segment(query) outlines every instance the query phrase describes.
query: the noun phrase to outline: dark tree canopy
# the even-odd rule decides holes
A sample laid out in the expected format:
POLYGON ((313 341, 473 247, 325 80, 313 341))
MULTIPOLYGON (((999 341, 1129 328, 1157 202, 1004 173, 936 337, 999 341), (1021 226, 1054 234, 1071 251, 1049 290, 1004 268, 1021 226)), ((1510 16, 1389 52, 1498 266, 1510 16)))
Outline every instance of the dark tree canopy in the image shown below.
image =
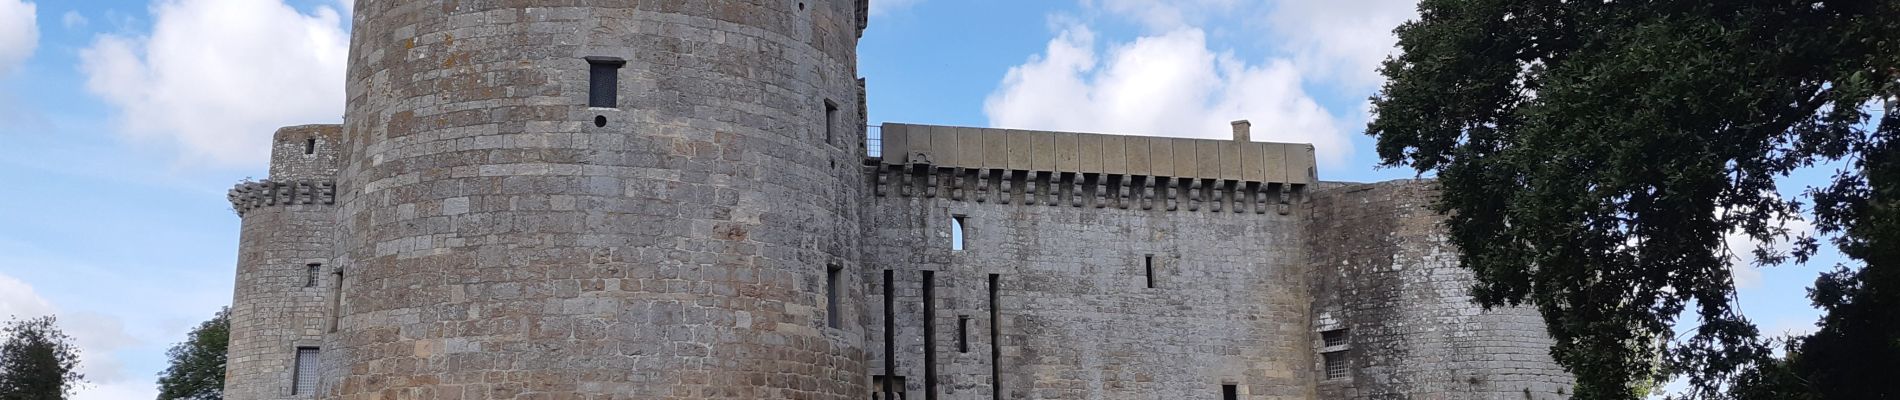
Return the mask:
POLYGON ((222 400, 229 338, 228 308, 218 312, 212 319, 206 321, 190 332, 186 341, 175 345, 167 352, 171 365, 160 374, 158 400, 222 400))
MULTIPOLYGON (((1484 306, 1534 304, 1549 325, 1555 360, 1577 376, 1576 399, 1638 398, 1650 383, 1686 376, 1695 395, 1714 397, 1742 371, 1768 360, 1770 348, 1735 307, 1729 257, 1745 251, 1768 264, 1806 260, 1819 246, 1817 239, 1788 231, 1783 222, 1801 217, 1811 203, 1817 231, 1867 266, 1826 275, 1814 290, 1817 304, 1885 304, 1828 308, 1827 327, 1803 342, 1802 361, 1819 357, 1821 338, 1873 319, 1892 332, 1893 284, 1872 296, 1872 280, 1895 269, 1892 236, 1896 222, 1891 168, 1896 119, 1894 98, 1900 86, 1900 2, 1889 0, 1592 1, 1422 0, 1419 19, 1397 28, 1401 53, 1381 68, 1389 81, 1373 99, 1375 118, 1367 128, 1385 165, 1410 167, 1439 177, 1450 240, 1462 250, 1461 264, 1477 276, 1471 293, 1484 306), (1777 183, 1793 170, 1825 163, 1844 166, 1833 182, 1796 199, 1779 196, 1777 183), (1737 231, 1761 242, 1791 242, 1794 250, 1728 249, 1722 236, 1737 231), (1684 311, 1694 311, 1690 332, 1671 330, 1684 311), (1890 165, 1882 178, 1875 164, 1890 165)), ((1846 346, 1878 344, 1879 337, 1857 338, 1825 339, 1846 346)))
POLYGON ((77 370, 79 362, 79 352, 72 339, 57 328, 56 318, 51 316, 21 320, 10 320, 0 332, 5 341, 0 344, 0 400, 63 400, 84 377, 77 370))

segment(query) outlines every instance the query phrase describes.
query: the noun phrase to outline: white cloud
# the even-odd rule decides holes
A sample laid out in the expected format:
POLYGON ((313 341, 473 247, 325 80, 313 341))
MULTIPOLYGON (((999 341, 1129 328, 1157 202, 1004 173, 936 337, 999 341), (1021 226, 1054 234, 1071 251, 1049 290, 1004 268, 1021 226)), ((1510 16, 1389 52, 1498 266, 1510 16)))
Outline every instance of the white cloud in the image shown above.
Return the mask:
POLYGON ((1315 1, 1283 0, 1274 4, 1267 17, 1270 34, 1282 52, 1291 54, 1302 71, 1316 78, 1338 82, 1359 89, 1374 89, 1385 80, 1376 70, 1385 57, 1396 53, 1397 37, 1391 32, 1403 22, 1417 18, 1416 0, 1349 0, 1315 1))
POLYGON ((152 31, 143 36, 101 35, 81 53, 81 69, 88 76, 87 88, 119 109, 121 130, 137 138, 161 140, 179 146, 187 159, 198 159, 207 164, 252 167, 262 165, 268 157, 268 140, 277 126, 338 121, 342 115, 348 36, 337 8, 321 7, 313 14, 304 14, 278 0, 158 0, 152 7, 152 31))
POLYGON ((1198 26, 1213 16, 1232 13, 1243 8, 1244 4, 1239 0, 1082 0, 1084 7, 1097 7, 1105 11, 1130 18, 1155 31, 1168 31, 1198 26))
POLYGON ((1334 117, 1302 90, 1300 71, 1284 59, 1252 65, 1229 53, 1210 50, 1203 30, 1186 28, 1106 46, 1108 50, 1098 58, 1095 35, 1088 27, 1070 26, 1049 42, 1044 53, 1033 56, 1027 63, 1011 68, 998 88, 987 98, 984 108, 992 126, 999 127, 1209 138, 1231 138, 1231 120, 1248 119, 1254 123, 1254 139, 1265 141, 1314 143, 1322 163, 1335 165, 1352 149, 1334 117))
POLYGON ((0 0, 0 78, 5 76, 31 56, 37 46, 39 37, 36 18, 36 7, 35 3, 18 0, 0 0))
POLYGON ((870 15, 875 16, 882 15, 899 10, 910 7, 922 2, 924 0, 870 0, 869 9, 870 15))
POLYGON ((76 10, 70 10, 62 15, 62 25, 68 29, 74 29, 84 27, 89 24, 89 19, 82 15, 76 10))
POLYGON ((47 315, 57 315, 59 329, 71 336, 80 351, 80 369, 89 382, 79 388, 76 398, 81 400, 102 399, 150 398, 157 394, 145 376, 135 377, 127 375, 126 367, 116 354, 120 350, 140 345, 140 341, 128 334, 122 321, 115 317, 89 312, 64 312, 39 294, 30 284, 0 273, 0 318, 32 318, 47 315))
MULTIPOLYGON (((1734 283, 1738 289, 1751 289, 1759 287, 1763 283, 1760 268, 1755 265, 1758 261, 1753 252, 1764 243, 1754 239, 1737 228, 1724 234, 1723 239, 1728 252, 1726 260, 1732 272, 1734 283)), ((1779 226, 1787 230, 1787 234, 1791 237, 1812 233, 1813 227, 1809 221, 1799 219, 1779 221, 1779 226)), ((1793 249, 1793 244, 1786 240, 1778 240, 1769 244, 1772 249, 1784 255, 1793 249)))
POLYGON ((29 318, 51 314, 55 311, 52 304, 39 295, 31 286, 22 281, 6 275, 0 275, 0 319, 16 317, 21 318, 29 318))

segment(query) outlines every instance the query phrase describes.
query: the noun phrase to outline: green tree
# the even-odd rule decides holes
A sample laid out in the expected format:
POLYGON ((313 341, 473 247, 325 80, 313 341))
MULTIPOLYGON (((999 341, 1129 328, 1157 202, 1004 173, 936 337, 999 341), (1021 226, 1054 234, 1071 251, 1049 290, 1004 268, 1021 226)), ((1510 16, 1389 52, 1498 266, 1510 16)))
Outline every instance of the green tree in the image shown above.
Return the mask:
POLYGON ((0 343, 0 400, 63 400, 83 379, 83 375, 78 372, 79 352, 72 339, 57 328, 56 318, 52 315, 24 320, 10 320, 0 331, 6 337, 4 343, 0 343))
MULTIPOLYGON (((1813 201, 1817 230, 1866 266, 1829 273, 1814 289, 1817 302, 1839 301, 1816 337, 1803 340, 1798 360, 1815 360, 1819 353, 1807 348, 1833 329, 1878 336, 1846 321, 1892 316, 1893 285, 1870 291, 1871 278, 1893 273, 1892 242, 1873 237, 1893 231, 1893 191, 1872 191, 1882 180, 1874 162, 1893 153, 1895 95, 1900 93, 1900 3, 1885 0, 1589 1, 1423 0, 1419 19, 1397 28, 1401 54, 1387 60, 1381 71, 1390 79, 1373 101, 1375 117, 1368 127, 1383 163, 1437 175, 1443 191, 1437 203, 1463 267, 1475 272, 1474 299, 1486 306, 1531 304, 1540 311, 1555 342, 1551 355, 1577 378, 1576 399, 1639 398, 1649 383, 1685 376, 1696 396, 1716 397, 1739 376, 1775 382, 1802 381, 1800 370, 1751 370, 1769 363, 1769 347, 1735 308, 1729 257, 1748 250, 1766 265, 1805 260, 1819 247, 1814 237, 1790 233, 1783 222, 1802 216, 1806 199, 1813 201), (1777 183, 1793 170, 1825 163, 1844 166, 1831 183, 1797 199, 1777 195, 1777 183), (1727 249, 1722 235, 1738 231, 1760 242, 1793 242, 1793 251, 1727 249), (1687 310, 1694 312, 1688 333, 1672 329, 1687 310)), ((1868 357, 1869 353, 1841 353, 1840 357, 1868 357)))
POLYGON ((175 345, 169 349, 170 366, 160 374, 158 400, 221 400, 226 367, 229 332, 228 308, 222 310, 190 332, 186 341, 175 345))

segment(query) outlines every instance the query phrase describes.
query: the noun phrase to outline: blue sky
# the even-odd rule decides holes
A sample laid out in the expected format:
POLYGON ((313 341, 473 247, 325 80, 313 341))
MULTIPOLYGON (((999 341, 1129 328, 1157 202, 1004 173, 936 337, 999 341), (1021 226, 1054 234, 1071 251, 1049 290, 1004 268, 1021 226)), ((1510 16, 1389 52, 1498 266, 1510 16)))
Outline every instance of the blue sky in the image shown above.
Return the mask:
MULTIPOLYGON (((0 315, 59 314, 66 329, 81 341, 91 382, 80 399, 133 399, 154 397, 153 376, 164 367, 164 349, 230 300, 239 225, 223 195, 236 180, 265 175, 265 142, 276 126, 340 121, 348 4, 326 0, 0 0, 0 315)), ((871 123, 887 121, 1178 136, 1225 137, 1228 120, 1251 119, 1257 139, 1314 143, 1320 148, 1323 180, 1370 181, 1410 177, 1409 171, 1375 169, 1370 140, 1360 134, 1366 119, 1366 100, 1382 81, 1372 69, 1392 48, 1390 28, 1414 15, 1412 0, 1270 1, 1220 0, 873 0, 873 19, 860 47, 860 73, 868 78, 871 123)), ((1839 260, 1831 252, 1810 265, 1741 270, 1743 311, 1770 332, 1809 331, 1815 315, 1803 295, 1817 272, 1839 260)), ((1782 190, 1791 195, 1825 177, 1827 171, 1805 171, 1782 190)))

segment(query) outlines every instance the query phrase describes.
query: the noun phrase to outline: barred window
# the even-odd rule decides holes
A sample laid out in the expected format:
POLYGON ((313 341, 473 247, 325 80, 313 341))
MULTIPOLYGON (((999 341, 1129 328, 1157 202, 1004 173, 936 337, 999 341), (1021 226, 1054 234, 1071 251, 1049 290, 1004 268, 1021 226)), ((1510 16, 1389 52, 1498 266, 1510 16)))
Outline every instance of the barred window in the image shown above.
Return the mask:
POLYGON ((321 268, 321 263, 311 263, 306 265, 307 269, 306 280, 304 287, 316 287, 319 282, 319 275, 321 268))
POLYGON ((1348 373, 1348 362, 1345 351, 1336 351, 1332 352, 1323 353, 1324 364, 1325 368, 1325 379, 1329 380, 1342 379, 1346 378, 1348 373))
POLYGON ((310 395, 316 392, 320 366, 319 349, 315 347, 297 347, 293 374, 292 395, 310 395))
POLYGON ((1322 331, 1322 338, 1325 347, 1345 346, 1348 342, 1347 329, 1335 329, 1335 330, 1322 331))

